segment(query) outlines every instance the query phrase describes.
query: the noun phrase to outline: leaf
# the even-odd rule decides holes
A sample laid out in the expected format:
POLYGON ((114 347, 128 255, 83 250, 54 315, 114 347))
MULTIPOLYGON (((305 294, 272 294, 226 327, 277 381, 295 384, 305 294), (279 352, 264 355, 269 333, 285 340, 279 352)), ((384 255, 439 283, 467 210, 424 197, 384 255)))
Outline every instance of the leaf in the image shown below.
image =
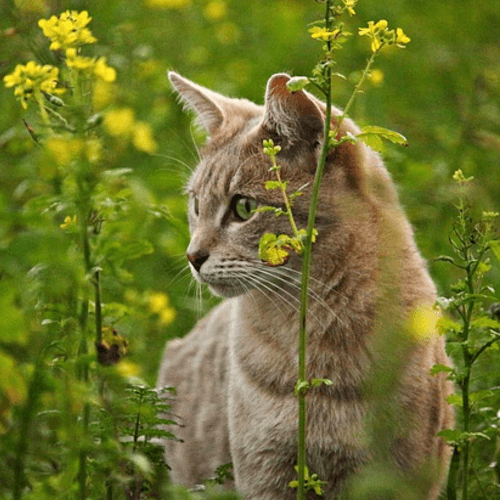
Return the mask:
POLYGON ((282 189, 286 190, 287 185, 286 181, 282 182, 273 180, 269 180, 265 182, 265 189, 269 190, 276 189, 282 189))
POLYGON ((446 429, 437 433, 437 436, 443 437, 449 444, 456 443, 459 441, 462 435, 461 431, 457 429, 446 429))
POLYGON ((494 396, 494 392, 490 390, 482 390, 470 393, 469 394, 469 400, 473 403, 479 402, 479 401, 490 398, 494 396))
POLYGON ((407 139, 402 135, 394 131, 389 130, 382 127, 374 126, 365 126, 362 130, 356 137, 364 142, 369 146, 378 151, 383 148, 382 138, 396 144, 406 147, 408 146, 407 139))
POLYGON ((446 399, 446 401, 450 404, 454 406, 461 406, 463 405, 463 401, 462 397, 456 394, 450 394, 446 399))
POLYGON ((453 373, 455 372, 454 368, 451 367, 446 365, 440 364, 435 364, 432 368, 430 372, 431 375, 435 375, 439 373, 445 372, 446 373, 453 373))
POLYGON ((448 317, 442 315, 438 320, 436 324, 437 329, 440 334, 445 334, 450 332, 457 333, 462 330, 462 326, 448 317))
POLYGON ((305 380, 297 380, 297 382, 295 386, 294 392, 297 397, 300 395, 305 395, 310 387, 310 383, 305 380))
POLYGON ((288 91, 293 92, 291 93, 303 90, 309 83, 309 79, 307 77, 301 76, 296 76, 298 77, 293 77, 287 82, 286 86, 288 91))
POLYGON ((311 384, 312 387, 318 387, 322 385, 332 386, 333 385, 333 381, 329 379, 319 378, 321 379, 312 379, 311 384))

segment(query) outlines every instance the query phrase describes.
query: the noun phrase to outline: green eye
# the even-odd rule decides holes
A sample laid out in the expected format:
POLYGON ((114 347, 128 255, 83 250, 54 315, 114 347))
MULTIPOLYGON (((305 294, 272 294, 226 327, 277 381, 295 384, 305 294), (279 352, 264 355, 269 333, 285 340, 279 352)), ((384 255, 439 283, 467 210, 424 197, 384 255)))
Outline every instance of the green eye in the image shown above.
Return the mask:
POLYGON ((257 200, 240 196, 236 196, 233 200, 233 210, 237 218, 243 221, 247 220, 254 215, 254 211, 258 205, 257 200))
POLYGON ((199 203, 198 198, 195 197, 194 200, 194 211, 197 216, 199 215, 199 203))

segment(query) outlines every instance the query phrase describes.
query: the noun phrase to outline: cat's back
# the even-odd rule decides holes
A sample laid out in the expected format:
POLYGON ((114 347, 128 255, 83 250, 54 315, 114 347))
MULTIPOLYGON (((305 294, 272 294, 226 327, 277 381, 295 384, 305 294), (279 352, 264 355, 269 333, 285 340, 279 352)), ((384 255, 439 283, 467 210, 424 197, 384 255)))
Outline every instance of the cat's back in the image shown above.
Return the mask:
POLYGON ((169 429, 184 443, 169 440, 166 444, 168 465, 172 467, 171 476, 173 482, 192 486, 213 475, 216 468, 220 465, 231 461, 228 441, 226 404, 227 394, 227 371, 228 333, 232 307, 232 300, 226 300, 214 309, 209 315, 202 319, 186 337, 169 341, 160 371, 157 387, 175 387, 177 395, 170 401, 173 418, 181 425, 169 429))

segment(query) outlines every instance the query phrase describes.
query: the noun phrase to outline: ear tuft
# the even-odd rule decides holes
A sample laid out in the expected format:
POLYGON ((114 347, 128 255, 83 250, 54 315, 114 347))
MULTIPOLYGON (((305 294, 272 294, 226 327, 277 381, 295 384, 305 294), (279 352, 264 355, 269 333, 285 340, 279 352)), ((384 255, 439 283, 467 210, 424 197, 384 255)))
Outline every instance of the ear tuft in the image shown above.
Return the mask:
POLYGON ((262 126, 275 133, 290 145, 301 142, 315 143, 323 130, 323 114, 312 96, 304 91, 290 92, 286 86, 291 77, 283 72, 272 76, 269 80, 267 85, 265 103, 265 114, 262 126))

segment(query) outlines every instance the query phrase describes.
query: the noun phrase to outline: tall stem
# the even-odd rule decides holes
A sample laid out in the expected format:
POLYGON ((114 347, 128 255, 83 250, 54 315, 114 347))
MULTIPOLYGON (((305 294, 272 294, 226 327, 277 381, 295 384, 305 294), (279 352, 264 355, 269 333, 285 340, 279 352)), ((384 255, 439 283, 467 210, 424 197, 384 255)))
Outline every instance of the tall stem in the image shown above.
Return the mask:
MULTIPOLYGON (((313 234, 317 207, 321 183, 328 153, 330 149, 329 140, 331 124, 331 89, 332 71, 328 64, 325 77, 326 83, 325 93, 326 97, 326 112, 324 128, 324 140, 315 175, 309 212, 306 238, 303 255, 303 261, 301 271, 301 286, 300 301, 298 370, 299 381, 307 381, 306 363, 307 359, 307 318, 308 296, 313 234)), ((298 471, 298 481, 297 500, 305 500, 306 439, 307 435, 306 400, 306 391, 299 391, 298 398, 298 455, 297 459, 298 471)), ((327 0, 325 16, 326 29, 330 30, 332 22, 331 13, 331 0, 327 0)), ((331 53, 331 45, 329 41, 328 52, 331 53)))

